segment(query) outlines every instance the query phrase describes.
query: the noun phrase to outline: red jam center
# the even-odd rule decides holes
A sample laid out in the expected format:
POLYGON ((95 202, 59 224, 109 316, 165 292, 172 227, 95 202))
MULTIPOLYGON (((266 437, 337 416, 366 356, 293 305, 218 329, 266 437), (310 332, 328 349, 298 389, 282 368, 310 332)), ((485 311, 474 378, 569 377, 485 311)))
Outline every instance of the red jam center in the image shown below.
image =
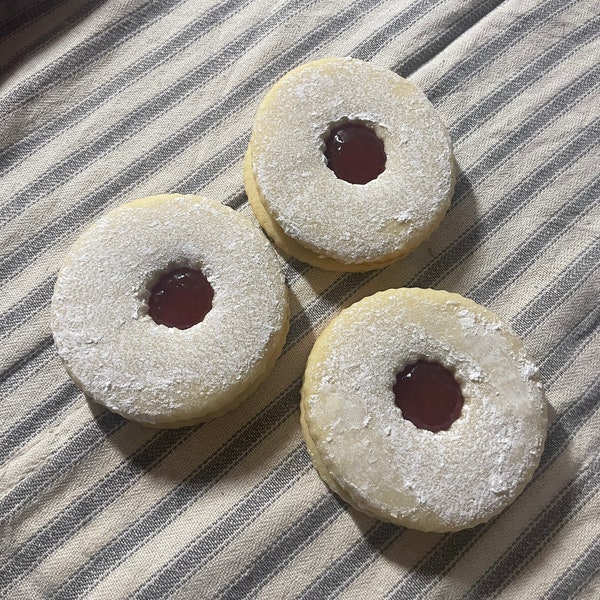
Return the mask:
POLYGON ((214 292, 212 287, 202 272, 198 270, 187 268, 180 268, 168 272, 162 276, 152 288, 148 302, 150 315, 156 323, 181 329, 187 329, 202 321, 211 309, 214 292))
POLYGON ((386 156, 383 143, 371 128, 360 123, 347 123, 334 128, 325 142, 325 156, 327 160, 327 165, 335 174, 339 178, 353 184, 365 184, 376 178, 385 170, 386 156))
POLYGON ((434 432, 449 429, 451 425, 460 415, 464 401, 460 387, 451 372, 438 363, 419 361, 408 366, 401 372, 397 374, 396 383, 393 388, 395 395, 395 404, 401 409, 403 417, 413 423, 416 427, 434 432))

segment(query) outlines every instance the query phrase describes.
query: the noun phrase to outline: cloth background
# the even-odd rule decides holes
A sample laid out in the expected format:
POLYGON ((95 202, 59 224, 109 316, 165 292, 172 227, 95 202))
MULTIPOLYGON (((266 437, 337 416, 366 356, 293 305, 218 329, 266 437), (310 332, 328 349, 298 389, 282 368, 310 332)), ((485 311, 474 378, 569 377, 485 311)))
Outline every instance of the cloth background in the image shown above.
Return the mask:
POLYGON ((598 0, 57 0, 41 2, 0 0, 0 465, 0 595, 10 599, 217 598, 401 599, 408 598, 600 598, 599 318, 599 11, 598 0), (243 406, 223 418, 195 428, 161 432, 141 427, 88 402, 70 381, 58 359, 49 328, 49 305, 56 274, 66 251, 86 225, 115 206, 145 195, 167 192, 203 193, 250 215, 242 183, 242 159, 257 104, 271 84, 291 68, 310 59, 348 54, 390 68, 417 83, 426 93, 450 130, 460 171, 452 207, 438 231, 411 256, 383 270, 362 274, 328 273, 281 255, 291 293, 292 321, 285 349, 271 376, 243 406), (489 523, 456 534, 425 534, 382 523, 357 513, 328 491, 311 465, 300 434, 298 405, 303 366, 317 334, 341 308, 377 290, 405 286, 435 287, 461 293, 495 310, 513 325, 540 368, 550 406, 549 435, 539 470, 517 501, 489 523))

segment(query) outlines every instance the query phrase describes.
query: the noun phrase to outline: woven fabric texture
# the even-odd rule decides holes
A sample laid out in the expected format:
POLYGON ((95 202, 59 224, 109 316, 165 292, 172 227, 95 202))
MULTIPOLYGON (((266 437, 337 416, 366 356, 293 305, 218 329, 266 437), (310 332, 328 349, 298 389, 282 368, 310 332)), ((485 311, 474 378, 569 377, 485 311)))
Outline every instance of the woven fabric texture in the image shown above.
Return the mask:
POLYGON ((600 276, 600 180, 599 173, 600 13, 597 0, 244 0, 2 0, 0 12, 0 597, 15 599, 243 599, 456 599, 600 598, 600 359, 598 339, 600 276), (313 58, 350 55, 391 69, 421 86, 450 130, 458 166, 457 186, 449 213, 433 236, 408 257, 384 269, 360 274, 329 273, 280 255, 292 303, 291 325, 284 351, 268 380, 238 410, 205 425, 179 430, 148 430, 87 401, 71 382, 57 356, 49 326, 49 306, 57 271, 68 248, 91 221, 123 202, 162 192, 202 193, 251 216, 242 182, 242 160, 256 108, 269 87, 288 70, 313 58), (538 471, 519 499, 489 523, 454 534, 426 534, 379 522, 350 509, 321 483, 305 449, 299 427, 299 394, 305 363, 315 338, 340 309, 376 291, 401 286, 433 287, 460 293, 492 309, 509 321, 540 368, 550 408, 548 440, 538 471))

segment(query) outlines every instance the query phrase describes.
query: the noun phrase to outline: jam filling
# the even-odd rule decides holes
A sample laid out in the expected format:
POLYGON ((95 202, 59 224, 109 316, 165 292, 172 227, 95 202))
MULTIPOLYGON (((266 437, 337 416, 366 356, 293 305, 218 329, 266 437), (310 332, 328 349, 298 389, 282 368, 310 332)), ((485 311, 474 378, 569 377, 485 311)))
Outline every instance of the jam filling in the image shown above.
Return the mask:
POLYGON ((214 291, 204 274, 198 270, 187 268, 178 268, 164 274, 152 288, 148 302, 149 314, 156 323, 180 329, 187 329, 202 321, 211 309, 214 291))
POLYGON ((453 422, 460 416, 464 400, 461 390, 452 373, 438 363, 419 360, 415 363, 409 365, 402 371, 397 374, 396 382, 393 388, 395 396, 395 404, 401 409, 403 417, 413 423, 416 427, 434 432, 449 429, 453 422))
POLYGON ((333 128, 325 142, 325 154, 327 165, 335 174, 338 178, 353 184, 365 184, 376 178, 385 170, 386 156, 383 143, 371 128, 361 123, 349 122, 333 128))

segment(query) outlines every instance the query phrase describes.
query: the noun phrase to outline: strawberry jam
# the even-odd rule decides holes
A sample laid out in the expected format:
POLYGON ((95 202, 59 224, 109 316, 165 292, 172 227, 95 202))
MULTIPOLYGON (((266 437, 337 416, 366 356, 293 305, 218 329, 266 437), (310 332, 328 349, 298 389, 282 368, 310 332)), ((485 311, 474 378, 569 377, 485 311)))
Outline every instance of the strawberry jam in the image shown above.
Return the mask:
POLYGON ((385 170, 386 158, 383 142, 370 127, 358 122, 349 122, 333 128, 325 142, 325 156, 327 160, 327 166, 332 170, 338 178, 353 184, 365 184, 376 178, 385 170))
POLYGON ((156 323, 180 329, 187 329, 202 321, 211 309, 214 292, 212 287, 203 273, 198 270, 187 268, 178 268, 164 274, 152 288, 148 302, 150 315, 156 323))
POLYGON ((460 415, 464 401, 461 389, 451 372, 438 363, 434 363, 421 360, 409 365, 402 371, 397 374, 396 383, 393 388, 395 396, 395 404, 401 409, 403 417, 413 423, 416 427, 434 432, 449 429, 451 425, 460 415))

